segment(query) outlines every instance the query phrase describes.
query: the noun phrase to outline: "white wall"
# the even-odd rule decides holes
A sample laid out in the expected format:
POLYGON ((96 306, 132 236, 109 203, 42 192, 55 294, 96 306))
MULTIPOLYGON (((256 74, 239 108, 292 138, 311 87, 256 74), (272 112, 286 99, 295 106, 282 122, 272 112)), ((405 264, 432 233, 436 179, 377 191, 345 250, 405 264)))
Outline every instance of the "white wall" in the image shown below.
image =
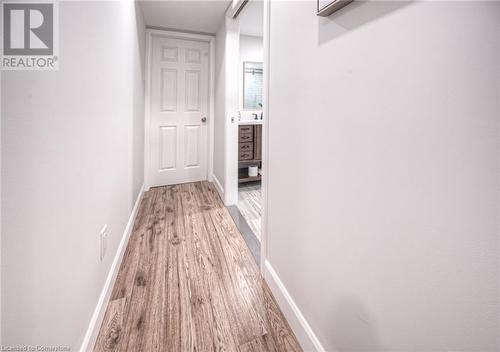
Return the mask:
POLYGON ((225 54, 226 36, 225 21, 224 21, 216 33, 215 42, 215 105, 214 128, 214 159, 213 164, 214 180, 221 195, 223 197, 225 178, 225 107, 225 90, 226 72, 225 67, 226 63, 225 54))
POLYGON ((263 38, 261 37, 244 35, 240 35, 239 46, 239 67, 238 71, 239 87, 239 108, 242 119, 251 119, 253 111, 243 111, 243 87, 244 81, 243 66, 245 61, 254 62, 263 62, 263 38))
MULTIPOLYGON (((3 345, 2 332, 2 303, 1 305, 2 299, 2 262, 3 264, 2 257, 2 201, 1 203, 2 195, 2 155, 1 151, 2 139, 2 124, 0 118, 0 346, 3 345)), ((0 73, 0 117, 3 116, 2 111, 3 111, 2 106, 2 76, 0 73)))
POLYGON ((136 22, 135 26, 131 25, 129 29, 132 33, 130 38, 133 52, 131 56, 133 60, 133 84, 132 82, 134 100, 133 107, 133 120, 132 133, 133 137, 132 150, 133 173, 132 180, 132 185, 133 195, 138 195, 143 184, 144 178, 144 139, 145 135, 144 128, 145 118, 144 120, 145 102, 144 104, 145 80, 146 76, 145 71, 146 67, 145 63, 146 57, 146 26, 140 4, 136 0, 134 12, 130 14, 135 16, 136 22))
POLYGON ((136 12, 134 2, 60 2, 60 70, 52 72, 2 72, 2 216, 2 314, 1 326, 4 344, 69 345, 73 351, 79 348, 107 275, 122 234, 143 181, 143 60, 144 26, 141 12, 136 12), (99 262, 99 232, 105 223, 110 231, 106 258, 99 262))
POLYGON ((261 37, 244 35, 240 35, 240 44, 239 48, 240 54, 240 60, 241 72, 242 70, 242 64, 244 61, 263 62, 263 38, 261 37))
POLYGON ((214 137, 214 178, 225 204, 229 205, 237 203, 237 157, 237 124, 238 102, 238 74, 239 52, 239 26, 237 21, 226 16, 224 20, 216 34, 215 77, 215 114, 214 137), (231 122, 233 116, 235 121, 231 122))
POLYGON ((327 19, 315 17, 315 2, 273 1, 271 5, 269 148, 269 180, 268 259, 326 351, 499 351, 499 174, 500 4, 496 2, 356 2, 327 19))

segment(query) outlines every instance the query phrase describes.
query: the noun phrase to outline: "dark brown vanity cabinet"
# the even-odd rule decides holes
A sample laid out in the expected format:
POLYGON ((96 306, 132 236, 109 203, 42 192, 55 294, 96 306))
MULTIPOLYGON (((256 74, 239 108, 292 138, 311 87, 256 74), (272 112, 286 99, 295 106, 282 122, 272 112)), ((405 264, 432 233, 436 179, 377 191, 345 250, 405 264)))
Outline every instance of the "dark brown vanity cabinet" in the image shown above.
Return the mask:
POLYGON ((262 150, 262 125, 239 125, 239 134, 238 139, 239 143, 238 147, 239 159, 239 183, 257 181, 261 179, 260 175, 253 177, 248 177, 248 167, 255 165, 261 168, 262 150))
POLYGON ((255 138, 254 147, 254 158, 260 162, 262 159, 262 125, 255 125, 254 134, 255 138))

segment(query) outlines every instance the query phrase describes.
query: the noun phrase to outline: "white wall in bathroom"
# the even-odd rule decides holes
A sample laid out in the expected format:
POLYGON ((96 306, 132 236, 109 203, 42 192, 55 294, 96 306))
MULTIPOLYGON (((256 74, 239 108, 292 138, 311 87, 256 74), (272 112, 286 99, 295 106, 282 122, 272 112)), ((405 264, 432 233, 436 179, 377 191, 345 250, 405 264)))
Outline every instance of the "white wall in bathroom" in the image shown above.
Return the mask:
POLYGON ((240 35, 240 62, 246 61, 263 62, 263 38, 256 36, 240 35))
POLYGON ((256 62, 263 62, 263 38, 261 37, 245 35, 240 35, 239 65, 238 69, 239 91, 239 105, 240 113, 242 120, 247 119, 252 119, 254 118, 252 114, 256 112, 259 113, 258 111, 243 110, 243 64, 245 61, 256 62))

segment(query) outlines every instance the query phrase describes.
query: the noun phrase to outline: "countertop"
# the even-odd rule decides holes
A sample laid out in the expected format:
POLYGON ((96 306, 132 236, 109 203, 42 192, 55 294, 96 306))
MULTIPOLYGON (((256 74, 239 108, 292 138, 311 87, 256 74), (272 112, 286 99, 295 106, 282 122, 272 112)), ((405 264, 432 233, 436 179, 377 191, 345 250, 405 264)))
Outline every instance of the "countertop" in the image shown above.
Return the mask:
POLYGON ((261 125, 263 124, 263 120, 259 120, 261 119, 257 120, 242 120, 238 121, 238 125, 261 125))

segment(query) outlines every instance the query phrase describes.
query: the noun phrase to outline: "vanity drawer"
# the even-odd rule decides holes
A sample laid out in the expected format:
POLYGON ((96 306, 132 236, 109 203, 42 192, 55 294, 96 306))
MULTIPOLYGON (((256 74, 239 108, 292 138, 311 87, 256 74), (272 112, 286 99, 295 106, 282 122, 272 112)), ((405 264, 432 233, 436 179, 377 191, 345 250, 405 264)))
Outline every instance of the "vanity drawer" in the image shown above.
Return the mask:
POLYGON ((253 140, 253 131, 249 133, 244 133, 240 132, 239 137, 239 142, 252 142, 253 140))
POLYGON ((239 132, 242 133, 252 133, 253 131, 253 125, 240 125, 239 128, 239 132))
POLYGON ((250 152, 246 151, 240 151, 239 154, 239 159, 240 161, 247 160, 253 160, 253 153, 251 150, 250 152))
POLYGON ((253 154, 253 143, 251 142, 245 142, 243 143, 239 143, 239 152, 252 152, 253 154))

